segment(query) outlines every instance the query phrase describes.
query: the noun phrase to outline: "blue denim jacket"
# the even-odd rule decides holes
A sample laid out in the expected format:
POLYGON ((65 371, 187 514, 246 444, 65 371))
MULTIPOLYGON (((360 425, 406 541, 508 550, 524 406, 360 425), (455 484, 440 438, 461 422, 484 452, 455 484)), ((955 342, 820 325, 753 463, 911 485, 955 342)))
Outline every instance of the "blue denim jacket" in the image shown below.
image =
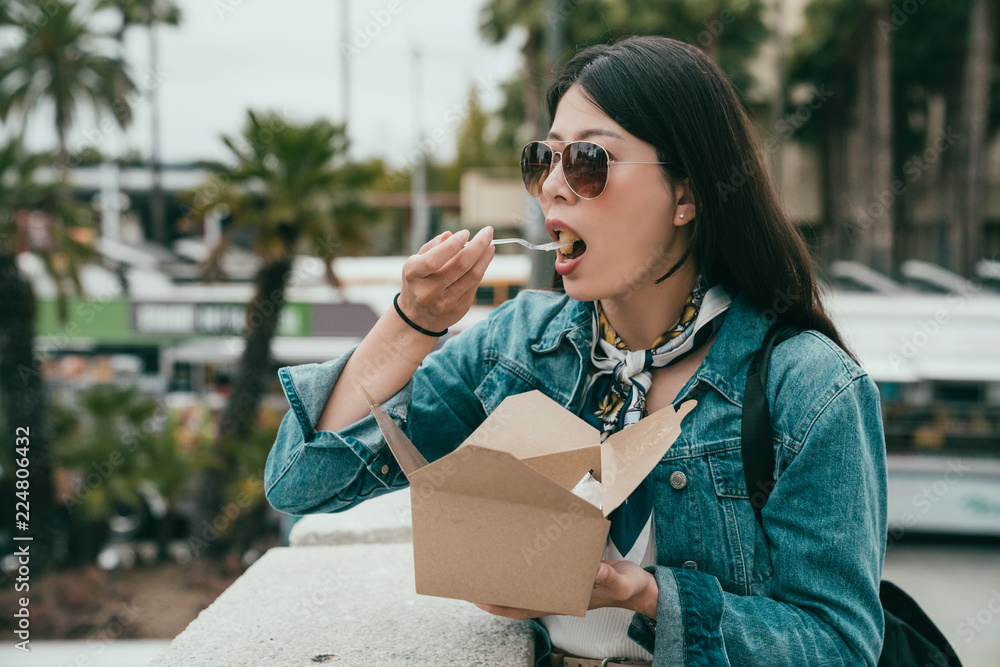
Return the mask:
MULTIPOLYGON (((886 486, 885 449, 877 389, 872 379, 837 346, 815 330, 802 333, 774 348, 768 380, 778 481, 763 511, 763 532, 755 519, 744 483, 740 445, 741 409, 747 368, 771 321, 737 294, 707 356, 672 404, 695 398, 698 406, 685 417, 679 437, 654 470, 656 566, 649 568, 660 587, 656 620, 636 613, 627 635, 654 655, 654 665, 876 665, 883 639, 883 617, 878 595, 886 538, 886 486), (684 473, 688 484, 677 490, 667 481, 676 470, 684 473)), ((593 305, 555 292, 525 291, 427 357, 410 382, 382 405, 430 462, 455 449, 505 397, 536 388, 578 415, 582 402, 591 342, 593 305)), ((370 415, 336 433, 313 429, 350 354, 334 361, 281 368, 279 375, 291 408, 282 423, 265 469, 266 494, 274 508, 294 514, 340 511, 408 484, 370 415)), ((542 626, 536 623, 540 660, 550 648, 542 626)))

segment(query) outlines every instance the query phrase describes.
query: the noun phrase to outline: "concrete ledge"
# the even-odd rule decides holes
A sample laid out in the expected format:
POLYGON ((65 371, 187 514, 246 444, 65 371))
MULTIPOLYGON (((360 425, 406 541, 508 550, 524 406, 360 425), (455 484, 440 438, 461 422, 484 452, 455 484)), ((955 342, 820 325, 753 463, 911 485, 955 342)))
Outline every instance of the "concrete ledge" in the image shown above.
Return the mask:
POLYGON ((270 550, 177 637, 166 653, 151 662, 150 667, 173 667, 285 665, 485 665, 523 667, 533 664, 533 635, 529 624, 491 616, 468 602, 422 596, 414 592, 412 544, 383 544, 301 548, 277 548, 270 550))
POLYGON ((315 514, 302 517, 292 528, 289 537, 289 546, 332 546, 348 544, 412 542, 412 525, 410 509, 410 494, 408 488, 364 501, 359 505, 343 512, 328 514, 315 514))

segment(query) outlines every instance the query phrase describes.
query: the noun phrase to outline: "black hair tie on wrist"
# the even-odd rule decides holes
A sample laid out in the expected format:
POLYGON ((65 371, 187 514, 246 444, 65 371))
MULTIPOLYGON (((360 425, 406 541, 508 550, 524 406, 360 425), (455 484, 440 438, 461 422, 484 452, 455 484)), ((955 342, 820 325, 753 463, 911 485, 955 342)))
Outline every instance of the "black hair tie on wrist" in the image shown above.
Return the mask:
POLYGON ((404 322, 412 328, 420 333, 433 337, 441 337, 448 333, 448 329, 447 328, 439 332, 433 332, 421 327, 409 319, 402 311, 398 304, 398 298, 402 293, 397 293, 393 299, 393 304, 397 313, 404 322))

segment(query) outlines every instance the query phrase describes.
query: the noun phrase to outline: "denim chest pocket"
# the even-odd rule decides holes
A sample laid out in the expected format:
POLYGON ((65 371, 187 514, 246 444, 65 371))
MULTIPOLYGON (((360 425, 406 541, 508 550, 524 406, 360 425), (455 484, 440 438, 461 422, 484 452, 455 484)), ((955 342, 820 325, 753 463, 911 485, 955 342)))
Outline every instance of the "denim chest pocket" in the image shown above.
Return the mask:
POLYGON ((511 363, 500 361, 486 374, 479 386, 475 389, 475 393, 487 414, 491 414, 505 397, 522 393, 539 388, 530 380, 531 374, 525 369, 511 363))
POLYGON ((710 453, 708 461, 713 487, 717 525, 724 526, 724 562, 719 563, 733 587, 733 592, 744 595, 750 594, 752 586, 771 578, 773 572, 767 539, 755 517, 750 503, 743 471, 741 451, 738 447, 710 453))

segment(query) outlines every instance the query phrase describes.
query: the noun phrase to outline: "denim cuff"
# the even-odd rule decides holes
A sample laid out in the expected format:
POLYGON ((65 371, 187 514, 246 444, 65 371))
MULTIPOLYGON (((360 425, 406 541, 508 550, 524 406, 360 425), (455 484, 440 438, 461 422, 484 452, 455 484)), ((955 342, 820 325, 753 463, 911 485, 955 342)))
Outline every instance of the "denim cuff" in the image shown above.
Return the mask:
MULTIPOLYGON (((325 407, 326 402, 356 346, 340 358, 319 364, 304 364, 280 368, 278 372, 282 387, 303 435, 303 446, 316 448, 341 447, 352 450, 361 460, 371 474, 387 489, 397 485, 401 471, 389 449, 372 413, 336 432, 314 430, 325 407), (304 397, 312 397, 312 402, 305 401, 304 397)), ((400 391, 381 404, 383 408, 404 430, 413 388, 412 378, 400 391)))
POLYGON ((635 613, 628 630, 628 636, 640 646, 654 655, 654 665, 703 665, 728 664, 721 628, 721 622, 724 604, 721 586, 716 578, 696 571, 658 566, 644 568, 655 576, 658 588, 657 618, 653 620, 640 613, 635 613))

